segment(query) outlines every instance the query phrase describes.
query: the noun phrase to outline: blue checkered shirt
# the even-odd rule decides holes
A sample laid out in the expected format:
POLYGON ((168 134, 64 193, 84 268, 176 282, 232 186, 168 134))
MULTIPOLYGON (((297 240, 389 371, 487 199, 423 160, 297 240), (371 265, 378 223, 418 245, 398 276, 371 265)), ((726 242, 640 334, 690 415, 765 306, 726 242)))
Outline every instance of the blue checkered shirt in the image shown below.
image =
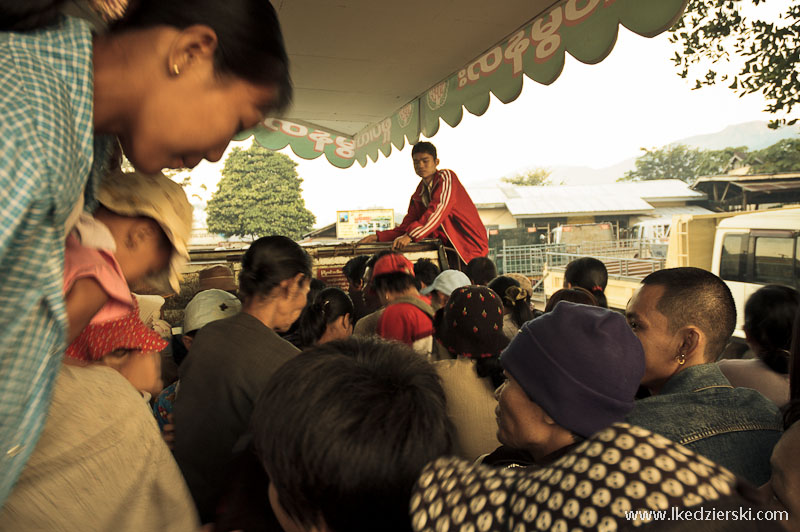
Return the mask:
POLYGON ((95 178, 108 157, 110 139, 95 140, 93 126, 92 36, 88 25, 80 20, 63 17, 58 24, 36 32, 24 33, 0 32, 0 507, 4 503, 36 443, 47 415, 52 386, 61 363, 67 323, 62 289, 65 222, 84 191, 88 199, 93 198, 95 178))

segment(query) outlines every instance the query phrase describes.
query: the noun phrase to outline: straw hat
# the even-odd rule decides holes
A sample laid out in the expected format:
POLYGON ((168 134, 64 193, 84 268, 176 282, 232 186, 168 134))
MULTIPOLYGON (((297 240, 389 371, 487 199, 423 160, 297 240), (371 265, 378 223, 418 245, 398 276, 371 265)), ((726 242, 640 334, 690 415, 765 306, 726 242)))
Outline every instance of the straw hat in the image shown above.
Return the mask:
POLYGON ((182 277, 180 271, 189 259, 187 244, 191 234, 192 224, 192 208, 182 187, 161 173, 149 175, 138 172, 126 173, 116 171, 102 180, 97 195, 98 202, 108 209, 122 216, 143 216, 151 218, 159 224, 171 243, 173 250, 168 269, 144 281, 165 294, 180 292, 179 283, 182 277))

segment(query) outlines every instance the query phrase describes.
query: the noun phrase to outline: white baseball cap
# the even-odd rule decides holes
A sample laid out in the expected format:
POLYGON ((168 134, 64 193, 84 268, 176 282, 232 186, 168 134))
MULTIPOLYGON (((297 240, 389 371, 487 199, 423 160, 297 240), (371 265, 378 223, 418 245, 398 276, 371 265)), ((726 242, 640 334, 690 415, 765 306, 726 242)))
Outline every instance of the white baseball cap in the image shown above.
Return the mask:
POLYGON ((426 295, 435 290, 439 291, 449 297, 454 290, 461 287, 470 285, 471 282, 467 275, 461 271, 449 269, 442 272, 436 277, 432 284, 421 290, 421 294, 426 295))
POLYGON ((209 323, 235 315, 241 310, 241 303, 236 296, 223 290, 215 289, 211 289, 198 292, 187 305, 184 312, 184 323, 183 330, 185 334, 198 330, 209 323))

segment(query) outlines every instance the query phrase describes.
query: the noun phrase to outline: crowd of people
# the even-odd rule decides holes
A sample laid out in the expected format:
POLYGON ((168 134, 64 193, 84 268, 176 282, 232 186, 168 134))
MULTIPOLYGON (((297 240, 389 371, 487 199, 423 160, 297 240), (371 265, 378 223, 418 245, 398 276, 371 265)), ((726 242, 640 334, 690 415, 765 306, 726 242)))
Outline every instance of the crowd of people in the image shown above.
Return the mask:
POLYGON ((224 264, 201 271, 200 289, 185 307, 180 334, 174 335, 157 310, 165 299, 135 294, 144 285, 166 295, 177 292, 186 260, 193 212, 182 188, 157 170, 219 159, 232 136, 291 100, 288 62, 276 15, 269 3, 255 0, 135 2, 101 35, 85 22, 60 13, 62 2, 0 3, 0 189, 0 268, 0 452, 0 530, 98 530, 471 531, 689 529, 686 521, 657 520, 654 511, 714 511, 714 521, 699 520, 703 530, 800 529, 800 296, 794 288, 768 285, 755 292, 745 305, 744 328, 753 359, 720 361, 737 323, 732 292, 718 276, 698 268, 670 268, 646 276, 623 313, 607 308, 605 265, 594 257, 579 258, 566 267, 564 287, 549 298, 542 312, 533 308, 531 279, 519 274, 499 275, 488 255, 485 230, 465 189, 451 170, 440 170, 435 146, 421 141, 411 151, 420 181, 401 226, 366 237, 361 243, 392 242, 375 255, 354 257, 344 267, 347 291, 314 280, 311 258, 301 246, 283 235, 258 238, 245 252, 236 274, 224 264), (442 240, 449 268, 404 256, 406 245, 429 236, 442 240), (121 172, 121 149, 138 170, 121 172))

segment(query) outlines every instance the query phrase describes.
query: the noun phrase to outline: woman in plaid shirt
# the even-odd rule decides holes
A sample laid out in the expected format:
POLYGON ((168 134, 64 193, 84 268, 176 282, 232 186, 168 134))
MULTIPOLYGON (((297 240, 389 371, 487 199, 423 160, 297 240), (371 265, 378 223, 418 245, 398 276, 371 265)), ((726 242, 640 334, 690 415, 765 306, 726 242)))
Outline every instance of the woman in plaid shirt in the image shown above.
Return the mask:
POLYGON ((291 97, 287 58, 276 14, 268 1, 258 0, 139 0, 103 34, 94 34, 88 22, 58 14, 59 1, 52 1, 49 10, 41 10, 45 2, 0 1, 0 273, 0 506, 6 500, 39 437, 65 346, 67 320, 62 292, 65 229, 84 206, 95 207, 95 185, 109 167, 117 140, 136 169, 149 173, 165 168, 193 167, 203 159, 218 161, 233 135, 258 123, 266 113, 285 108, 291 97))

